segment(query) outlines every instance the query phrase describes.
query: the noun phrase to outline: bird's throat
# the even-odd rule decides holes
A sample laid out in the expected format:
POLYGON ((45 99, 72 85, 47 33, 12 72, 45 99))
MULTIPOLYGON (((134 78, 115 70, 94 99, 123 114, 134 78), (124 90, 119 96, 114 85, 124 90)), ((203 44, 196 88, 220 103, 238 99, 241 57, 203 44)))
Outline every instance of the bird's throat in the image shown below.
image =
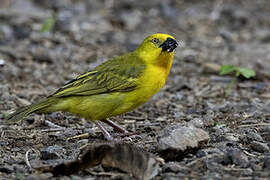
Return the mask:
POLYGON ((173 53, 162 53, 159 57, 157 61, 157 64, 156 65, 163 69, 165 72, 167 77, 169 74, 172 63, 173 57, 174 56, 173 53))

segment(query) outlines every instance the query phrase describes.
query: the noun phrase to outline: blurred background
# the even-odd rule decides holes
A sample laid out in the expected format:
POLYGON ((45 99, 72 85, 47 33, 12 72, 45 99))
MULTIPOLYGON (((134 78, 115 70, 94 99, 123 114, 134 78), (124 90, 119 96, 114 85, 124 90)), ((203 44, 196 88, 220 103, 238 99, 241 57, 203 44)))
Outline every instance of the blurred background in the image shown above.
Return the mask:
MULTIPOLYGON (((59 1, 49 0, 0 0, 0 82, 5 85, 1 91, 7 94, 6 87, 13 93, 23 92, 21 96, 30 97, 32 101, 39 95, 50 94, 66 81, 94 67, 109 58, 135 49, 147 35, 159 32, 171 34, 181 43, 176 53, 169 84, 173 86, 185 83, 197 87, 194 83, 201 75, 209 76, 201 72, 210 71, 216 73, 217 69, 216 65, 229 64, 244 67, 254 68, 260 72, 267 72, 269 68, 270 56, 270 35, 269 28, 270 3, 266 0, 207 0, 199 1, 171 0, 161 1, 149 0, 145 1, 127 0, 63 0, 59 1)), ((7 109, 6 104, 2 108, 7 109)))
POLYGON ((108 58, 135 49, 146 36, 158 32, 172 34, 181 44, 176 53, 174 72, 177 68, 181 69, 181 73, 199 71, 200 67, 193 69, 180 68, 187 66, 186 61, 190 61, 197 66, 203 62, 215 62, 219 64, 230 64, 260 68, 260 72, 269 67, 269 47, 270 38, 269 25, 270 5, 268 1, 260 0, 256 1, 250 0, 210 0, 196 1, 172 0, 160 1, 150 0, 146 1, 124 0, 63 0, 59 1, 49 0, 1 0, 0 19, 0 63, 6 67, 1 69, 1 81, 5 82, 7 78, 13 88, 16 82, 36 82, 51 92, 55 85, 59 85, 68 79, 73 78, 79 73, 87 71, 108 58))
MULTIPOLYGON (((254 132, 267 142, 270 142, 270 130, 262 129, 236 128, 244 123, 269 123, 270 105, 270 91, 269 87, 270 71, 270 0, 146 0, 142 1, 136 0, 0 0, 0 124, 3 124, 3 119, 7 113, 14 109, 31 103, 54 92, 64 83, 82 73, 88 71, 109 58, 134 50, 148 35, 159 32, 173 35, 181 44, 176 50, 172 69, 166 86, 145 105, 134 111, 116 119, 120 122, 129 119, 123 126, 133 132, 140 131, 144 138, 138 145, 155 153, 155 139, 160 130, 170 124, 182 122, 192 122, 202 128, 207 129, 211 137, 211 145, 228 140, 226 138, 229 132, 239 139, 229 140, 240 143, 252 153, 246 133, 254 132), (233 75, 225 76, 219 75, 221 65, 231 65, 253 69, 258 74, 254 79, 246 80, 240 79, 230 96, 226 99, 225 94, 227 86, 233 80, 233 75)), ((85 126, 79 117, 57 113, 44 117, 59 125, 71 128, 69 136, 84 133, 85 126)), ((41 135, 36 137, 41 145, 35 148, 46 147, 54 142, 60 144, 64 141, 55 141, 61 138, 50 139, 45 132, 38 131, 41 135)), ((202 170, 196 169, 198 177, 204 175, 210 178, 209 169, 225 165, 214 160, 216 164, 207 166, 202 170)), ((8 137, 1 142, 18 143, 13 136, 17 135, 19 126, 10 126, 13 130, 8 137)), ((20 147, 24 150, 18 156, 23 159, 26 151, 36 143, 29 141, 20 147)), ((62 157, 67 160, 74 147, 66 145, 67 150, 62 157)), ((261 167, 251 171, 260 171, 264 168, 258 163, 260 159, 250 162, 261 167)), ((26 131, 20 131, 20 137, 27 137, 30 133, 26 131)), ((40 130, 42 123, 35 126, 34 130, 40 130)), ((88 129, 93 126, 89 122, 88 129)), ((238 160, 244 164, 249 162, 238 160)), ((239 174, 243 175, 242 171, 238 170, 239 174)), ((231 173, 225 169, 224 173, 231 173)), ((184 174, 191 174, 187 170, 184 174)))

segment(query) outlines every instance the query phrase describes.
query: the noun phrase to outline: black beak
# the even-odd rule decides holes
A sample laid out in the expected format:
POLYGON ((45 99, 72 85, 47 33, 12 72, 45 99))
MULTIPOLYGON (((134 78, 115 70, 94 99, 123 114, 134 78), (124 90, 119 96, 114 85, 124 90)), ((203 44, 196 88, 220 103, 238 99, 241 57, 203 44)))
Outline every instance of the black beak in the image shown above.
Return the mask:
POLYGON ((166 41, 165 41, 158 47, 162 48, 162 51, 173 52, 173 51, 178 45, 178 43, 176 42, 177 41, 171 38, 167 38, 166 41))

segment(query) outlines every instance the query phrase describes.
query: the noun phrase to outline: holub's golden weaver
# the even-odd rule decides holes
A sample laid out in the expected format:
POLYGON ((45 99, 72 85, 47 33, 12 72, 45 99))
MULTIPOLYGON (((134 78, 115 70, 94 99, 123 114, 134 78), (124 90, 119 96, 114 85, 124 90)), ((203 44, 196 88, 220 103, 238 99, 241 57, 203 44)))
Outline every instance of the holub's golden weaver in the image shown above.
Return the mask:
POLYGON ((116 130, 125 133, 126 131, 115 123, 106 118, 122 114, 135 108, 144 103, 160 89, 165 83, 169 74, 174 54, 174 50, 178 45, 174 37, 166 34, 154 34, 147 37, 138 48, 134 51, 111 59, 98 66, 94 69, 81 75, 67 83, 57 91, 42 101, 19 109, 14 113, 8 116, 8 122, 14 122, 22 120, 32 113, 49 113, 57 111, 61 111, 70 112, 78 115, 95 123, 102 131, 106 139, 113 139, 99 121, 105 122, 111 126, 116 130))

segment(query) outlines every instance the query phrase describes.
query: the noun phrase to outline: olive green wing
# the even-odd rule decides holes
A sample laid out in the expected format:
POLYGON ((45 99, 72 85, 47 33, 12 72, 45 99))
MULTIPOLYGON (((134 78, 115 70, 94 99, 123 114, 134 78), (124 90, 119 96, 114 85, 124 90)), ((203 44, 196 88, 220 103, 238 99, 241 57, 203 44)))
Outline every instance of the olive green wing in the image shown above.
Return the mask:
POLYGON ((120 57, 110 60, 102 64, 92 71, 85 73, 70 81, 52 95, 52 96, 56 97, 77 96, 86 96, 106 93, 115 92, 126 92, 134 90, 137 86, 137 80, 143 71, 145 67, 144 63, 139 59, 134 56, 120 56, 120 57))

